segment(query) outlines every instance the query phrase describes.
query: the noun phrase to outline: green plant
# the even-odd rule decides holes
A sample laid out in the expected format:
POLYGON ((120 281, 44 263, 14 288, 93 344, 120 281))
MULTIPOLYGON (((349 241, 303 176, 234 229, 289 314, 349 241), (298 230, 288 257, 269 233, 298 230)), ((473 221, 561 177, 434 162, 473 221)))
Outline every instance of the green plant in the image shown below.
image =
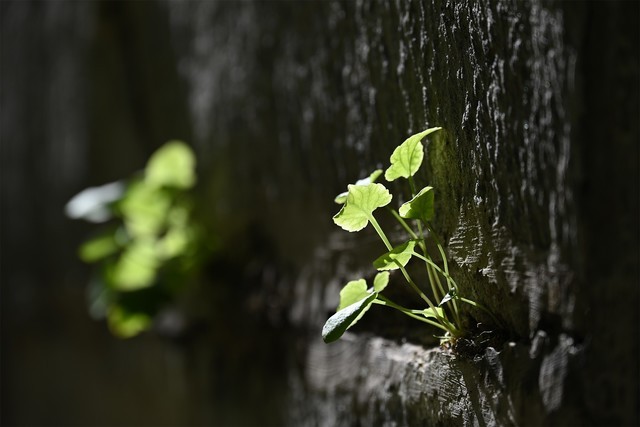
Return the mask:
POLYGON ((370 223, 386 247, 388 251, 372 263, 378 271, 370 288, 364 278, 348 282, 340 292, 340 302, 336 313, 327 320, 322 331, 323 340, 328 343, 338 339, 351 327, 375 304, 393 308, 412 318, 440 329, 445 334, 440 337, 443 344, 449 343, 464 335, 465 331, 459 304, 465 303, 486 311, 484 307, 475 302, 460 295, 457 284, 450 274, 446 255, 440 240, 435 233, 431 222, 434 216, 434 189, 428 185, 417 192, 414 176, 423 162, 424 150, 420 140, 442 128, 434 127, 411 136, 395 149, 390 158, 390 165, 384 173, 385 180, 392 181, 402 178, 408 181, 411 199, 400 206, 398 210, 388 207, 393 197, 385 186, 375 181, 382 175, 383 170, 376 170, 368 177, 348 186, 348 191, 337 196, 335 202, 343 205, 341 209, 333 218, 334 222, 343 229, 350 232, 360 231, 370 223), (427 308, 410 309, 393 302, 382 294, 389 283, 390 271, 399 270, 407 283, 426 304, 427 308), (407 240, 394 247, 372 213, 383 206, 387 209, 408 235, 407 240), (431 298, 414 282, 406 268, 407 264, 415 258, 424 262, 431 290, 431 298), (432 239, 437 248, 438 254, 435 261, 427 249, 428 238, 432 239))
POLYGON ((79 258, 96 266, 89 288, 90 313, 96 318, 106 318, 110 328, 115 335, 126 338, 136 335, 150 326, 154 316, 162 306, 170 302, 195 270, 204 252, 201 227, 192 217, 193 206, 190 191, 196 182, 194 154, 186 144, 180 141, 169 141, 152 154, 143 172, 127 180, 85 190, 74 197, 67 205, 67 216, 94 222, 108 222, 105 226, 79 247, 79 258))

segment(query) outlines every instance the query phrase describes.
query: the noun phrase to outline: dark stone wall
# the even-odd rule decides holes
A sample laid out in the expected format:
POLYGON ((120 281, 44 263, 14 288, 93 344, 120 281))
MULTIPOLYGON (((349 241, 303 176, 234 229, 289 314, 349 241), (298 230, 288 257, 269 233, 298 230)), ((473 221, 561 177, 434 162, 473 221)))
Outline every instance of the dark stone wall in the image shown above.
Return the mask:
MULTIPOLYGON (((433 1, 429 2, 161 2, 70 2, 59 8, 38 2, 2 2, 2 55, 3 245, 17 248, 3 255, 3 325, 3 349, 3 372, 24 370, 46 362, 47 354, 24 363, 19 356, 29 349, 19 336, 40 337, 38 314, 90 322, 78 314, 85 271, 77 265, 69 269, 76 240, 87 230, 60 219, 63 201, 80 188, 124 176, 139 167, 153 149, 169 138, 185 138, 197 149, 202 178, 199 193, 205 216, 226 244, 226 255, 210 265, 202 286, 184 305, 192 326, 170 342, 146 335, 137 351, 169 354, 171 369, 140 388, 149 402, 165 409, 147 420, 183 423, 329 425, 496 425, 638 424, 638 181, 638 6, 632 2, 433 1), (332 225, 333 197, 351 182, 386 163, 393 148, 410 134, 433 125, 446 130, 427 144, 427 166, 419 178, 435 187, 437 200, 436 224, 444 238, 462 292, 490 308, 502 324, 502 340, 460 356, 436 347, 431 331, 378 311, 338 343, 326 346, 318 336, 322 323, 334 310, 341 284, 359 275, 370 275, 369 262, 384 249, 372 233, 348 234, 332 225), (32 259, 49 259, 51 269, 36 275, 32 259), (73 297, 50 299, 63 286, 73 297), (24 316, 21 307, 29 307, 34 316, 24 316), (162 392, 157 386, 170 384, 172 391, 162 392)), ((57 400, 56 409, 35 402, 16 375, 3 378, 3 390, 21 390, 2 399, 11 424, 91 422, 93 414, 111 413, 101 420, 113 424, 145 419, 144 407, 123 410, 115 388, 105 393, 105 403, 77 412, 57 400)), ((133 366, 144 366, 130 346, 101 337, 99 345, 112 349, 133 366)), ((100 326, 81 332, 61 326, 52 330, 61 340, 87 340, 100 326)), ((469 322, 496 326, 480 312, 468 311, 469 322)), ((62 378, 48 372, 53 391, 62 378)), ((144 384, 139 375, 130 374, 129 382, 144 384)), ((80 372, 96 371, 90 362, 80 372)))

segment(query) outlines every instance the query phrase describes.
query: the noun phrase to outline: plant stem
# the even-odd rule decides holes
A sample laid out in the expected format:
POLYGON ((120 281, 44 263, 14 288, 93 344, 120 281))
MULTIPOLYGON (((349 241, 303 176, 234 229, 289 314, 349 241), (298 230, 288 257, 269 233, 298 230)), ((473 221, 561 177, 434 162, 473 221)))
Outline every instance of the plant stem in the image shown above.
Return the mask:
MULTIPOLYGON (((449 288, 453 287, 457 292, 457 285, 451 277, 449 273, 448 264, 447 258, 440 240, 438 236, 433 229, 428 223, 424 223, 427 229, 435 241, 440 254, 443 261, 444 269, 448 276, 447 281, 449 288)), ((458 311, 457 301, 454 299, 452 302, 456 316, 458 316, 459 309, 458 311)))
MULTIPOLYGON (((433 309, 436 316, 437 320, 443 323, 448 321, 437 314, 436 307, 433 303, 415 283, 411 278, 406 270, 403 266, 399 265, 398 266, 406 280, 412 289, 427 303, 429 307, 433 309)), ((373 215, 372 214, 367 217, 390 252, 393 248, 389 240, 373 215)))
POLYGON ((446 326, 440 323, 431 320, 427 318, 415 313, 422 313, 422 310, 411 310, 397 304, 382 295, 378 295, 378 299, 374 299, 373 303, 390 307, 396 309, 405 314, 413 318, 439 328, 447 332, 452 332, 446 326))
POLYGON ((430 265, 437 271, 441 273, 447 280, 449 280, 453 281, 453 277, 452 279, 449 274, 444 271, 436 264, 429 258, 426 257, 418 253, 414 252, 413 251, 413 255, 420 259, 421 259, 426 262, 430 265))
MULTIPOLYGON (((391 213, 406 231, 410 234, 413 239, 417 241, 420 247, 427 256, 426 245, 423 238, 419 238, 403 218, 395 210, 390 208, 391 213)), ((430 283, 434 297, 438 300, 444 297, 445 293, 443 288, 439 280, 438 276, 433 274, 430 268, 428 262, 426 265, 430 283), (439 296, 437 291, 434 285, 434 275, 442 293, 442 296, 439 296)), ((422 228, 420 223, 418 222, 419 231, 419 235, 422 236, 422 228)))
MULTIPOLYGON (((439 289, 441 291, 442 299, 446 294, 446 293, 443 287, 439 276, 437 273, 429 263, 427 263, 427 268, 432 270, 434 277, 439 289)), ((426 258, 427 256, 430 260, 431 259, 429 255, 425 252, 426 258)))
MULTIPOLYGON (((429 278, 429 283, 435 299, 440 300, 445 294, 444 290, 437 275, 429 268, 429 263, 426 263, 426 268, 429 278), (438 285, 442 294, 440 297, 436 285, 438 285), (434 282, 434 276, 436 280, 434 282)), ((426 246, 421 222, 417 220, 418 234, 419 238, 413 233, 411 233, 418 242, 419 245, 426 257, 429 257, 426 246)), ((408 180, 410 186, 411 196, 415 198, 416 192, 416 188, 413 176, 409 176, 408 180)), ((410 230, 410 228, 398 213, 396 217, 405 228, 410 230)))
POLYGON ((389 240, 375 218, 371 213, 368 217, 368 218, 370 222, 385 245, 390 252, 393 248, 389 240))
POLYGON ((389 208, 389 210, 392 214, 394 217, 400 224, 410 235, 414 240, 418 240, 419 238, 407 223, 398 213, 395 209, 391 208, 389 208))

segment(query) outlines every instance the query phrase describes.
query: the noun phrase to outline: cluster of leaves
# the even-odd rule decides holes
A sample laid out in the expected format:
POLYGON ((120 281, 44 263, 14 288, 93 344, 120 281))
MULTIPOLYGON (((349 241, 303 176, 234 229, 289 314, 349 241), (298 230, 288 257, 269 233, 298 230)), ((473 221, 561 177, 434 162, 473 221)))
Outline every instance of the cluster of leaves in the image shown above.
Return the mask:
POLYGON ((390 158, 390 165, 384 172, 384 178, 389 182, 402 178, 408 181, 412 197, 397 210, 389 207, 393 197, 385 186, 376 182, 384 171, 376 170, 368 177, 348 186, 348 191, 337 196, 335 202, 344 206, 333 218, 334 222, 346 231, 355 232, 362 230, 370 223, 378 234, 388 251, 372 263, 378 272, 373 281, 373 286, 369 287, 365 278, 348 282, 340 292, 340 302, 336 313, 327 320, 322 331, 323 340, 328 343, 339 339, 345 331, 357 323, 373 304, 378 304, 393 308, 417 320, 434 326, 442 331, 441 341, 446 344, 465 334, 458 303, 466 303, 481 308, 477 303, 459 295, 457 284, 450 275, 446 254, 431 224, 434 214, 434 190, 429 185, 416 192, 414 177, 423 162, 424 150, 421 140, 442 128, 434 127, 411 136, 395 149, 390 158), (393 302, 382 294, 389 283, 390 271, 400 270, 407 283, 426 304, 426 308, 410 309, 393 302), (396 246, 392 245, 373 214, 376 209, 386 207, 407 233, 409 239, 396 246), (413 258, 424 262, 429 281, 432 297, 428 296, 412 279, 405 267, 413 258), (438 250, 437 263, 427 251, 427 237, 434 241, 438 250))
POLYGON ((73 198, 67 205, 67 214, 73 218, 79 218, 94 222, 108 222, 103 229, 79 247, 79 256, 84 262, 97 264, 89 289, 90 311, 95 318, 106 318, 113 333, 121 337, 131 337, 148 328, 160 306, 170 300, 196 265, 198 258, 200 229, 192 219, 192 204, 189 192, 196 183, 195 166, 195 156, 187 145, 179 141, 170 141, 158 149, 150 158, 143 172, 125 182, 118 182, 84 190, 73 198))

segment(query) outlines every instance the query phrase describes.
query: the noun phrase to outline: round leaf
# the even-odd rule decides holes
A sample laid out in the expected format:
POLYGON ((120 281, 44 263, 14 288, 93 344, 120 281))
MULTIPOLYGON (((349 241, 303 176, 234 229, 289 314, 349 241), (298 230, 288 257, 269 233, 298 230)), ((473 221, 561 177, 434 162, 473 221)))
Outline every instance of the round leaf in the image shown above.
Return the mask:
POLYGON ((195 157, 190 147, 183 142, 179 141, 170 141, 157 150, 151 157, 148 162, 145 171, 145 181, 149 184, 157 186, 165 186, 184 189, 190 188, 194 185, 196 180, 195 171, 195 157))
MULTIPOLYGON (((359 180, 354 185, 366 185, 372 183, 374 183, 377 179, 383 172, 381 169, 378 169, 373 172, 367 177, 359 180)), ((339 194, 334 200, 335 203, 340 204, 344 204, 347 199, 348 191, 339 194)))
POLYGON ((342 208, 333 218, 334 222, 343 229, 350 232, 356 232, 366 227, 372 217, 372 213, 375 209, 385 206, 390 203, 392 197, 388 190, 381 184, 373 183, 365 185, 349 185, 347 198, 346 202, 342 208))

